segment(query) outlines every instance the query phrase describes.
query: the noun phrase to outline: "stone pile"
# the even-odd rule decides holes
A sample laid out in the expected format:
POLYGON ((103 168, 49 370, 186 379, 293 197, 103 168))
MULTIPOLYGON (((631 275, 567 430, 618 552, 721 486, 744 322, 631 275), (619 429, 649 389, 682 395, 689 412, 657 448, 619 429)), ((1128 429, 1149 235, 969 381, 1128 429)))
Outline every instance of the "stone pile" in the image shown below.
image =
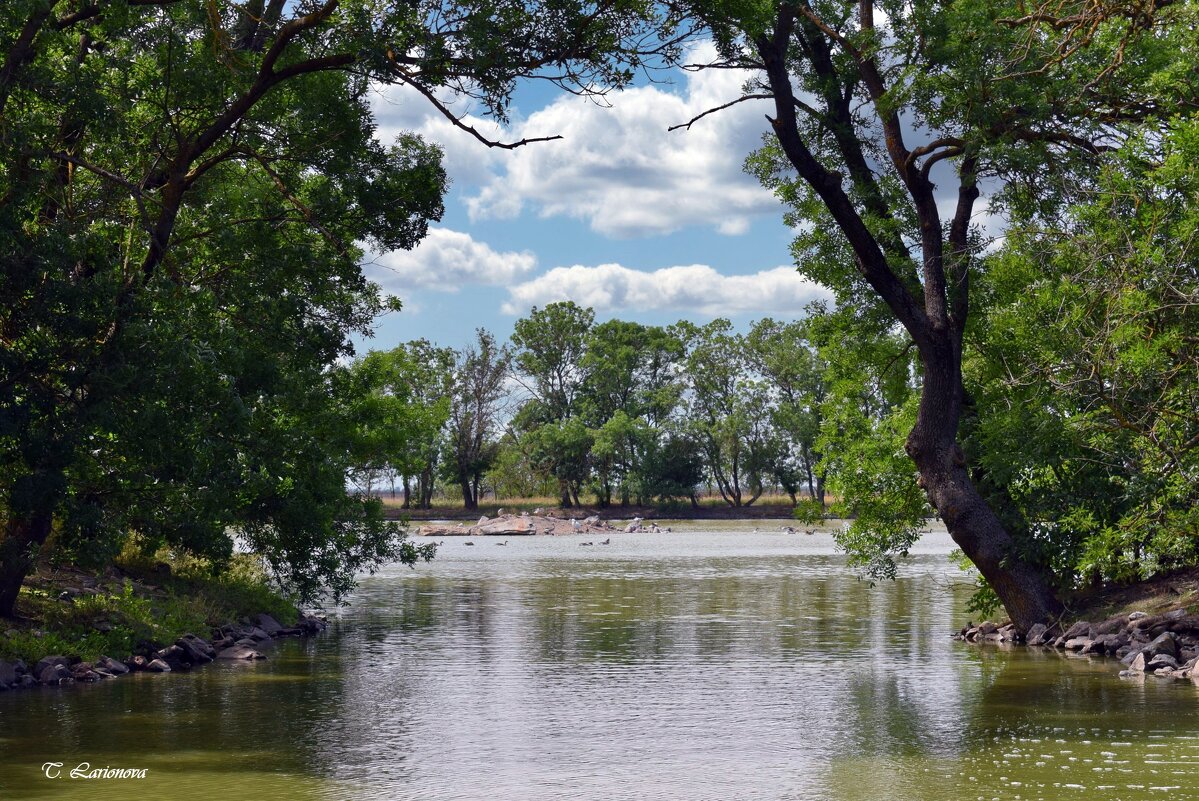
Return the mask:
POLYGON ((1119 659, 1126 667, 1119 675, 1126 677, 1148 674, 1171 678, 1186 679, 1199 683, 1199 615, 1193 615, 1181 608, 1156 616, 1138 612, 1116 616, 1098 623, 1079 621, 1063 631, 1058 627, 1035 624, 1022 639, 1013 624, 999 625, 988 621, 976 625, 968 624, 954 638, 969 642, 1023 642, 1026 646, 1055 648, 1086 655, 1107 656, 1119 659))
POLYGON ((133 672, 165 672, 186 670, 217 660, 245 660, 266 658, 256 648, 280 636, 309 636, 325 630, 328 621, 322 616, 302 612, 295 626, 284 627, 268 614, 260 614, 253 618, 244 618, 236 624, 220 627, 213 632, 211 641, 192 634, 185 634, 166 648, 146 642, 140 653, 131 655, 121 662, 104 655, 92 663, 73 655, 52 655, 44 657, 31 667, 22 660, 11 662, 0 660, 0 691, 44 685, 56 685, 77 682, 93 682, 120 676, 133 672))
POLYGON ((560 518, 552 516, 523 513, 519 514, 506 514, 493 518, 482 516, 476 524, 468 527, 462 524, 448 525, 429 525, 418 527, 416 535, 437 537, 450 536, 502 536, 596 534, 615 530, 609 523, 594 515, 581 520, 560 518))

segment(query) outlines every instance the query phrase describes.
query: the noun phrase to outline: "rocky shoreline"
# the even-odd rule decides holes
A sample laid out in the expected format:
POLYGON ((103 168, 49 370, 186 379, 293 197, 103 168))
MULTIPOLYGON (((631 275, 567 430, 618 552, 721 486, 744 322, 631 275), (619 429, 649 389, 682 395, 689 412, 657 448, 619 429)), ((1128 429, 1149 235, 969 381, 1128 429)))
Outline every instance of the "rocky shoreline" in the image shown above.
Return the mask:
POLYGON ((482 516, 475 525, 468 527, 461 523, 454 525, 424 525, 416 529, 417 536, 522 536, 543 535, 558 536, 574 534, 601 534, 619 531, 627 533, 657 533, 670 530, 637 516, 624 526, 618 528, 595 514, 583 519, 567 518, 536 510, 532 513, 504 514, 502 508, 496 518, 482 516))
POLYGON ((160 648, 148 642, 141 652, 119 661, 104 655, 93 662, 83 661, 79 656, 51 655, 44 657, 31 667, 22 660, 11 662, 0 660, 0 691, 66 684, 77 682, 96 682, 136 672, 167 672, 191 669, 218 660, 250 660, 266 658, 257 648, 277 638, 288 636, 311 636, 327 629, 327 620, 322 616, 306 613, 300 613, 296 626, 285 627, 267 613, 214 629, 210 641, 193 634, 185 634, 171 645, 160 648))
POLYGON ((1060 649, 1086 655, 1105 656, 1117 659, 1126 667, 1118 675, 1128 678, 1149 674, 1166 678, 1187 679, 1199 684, 1199 617, 1179 607, 1162 614, 1152 615, 1139 611, 1118 615, 1099 622, 1079 621, 1066 628, 1036 624, 1023 637, 1011 623, 1001 625, 988 621, 976 625, 969 623, 954 635, 955 639, 972 643, 1016 643, 1031 647, 1060 649))

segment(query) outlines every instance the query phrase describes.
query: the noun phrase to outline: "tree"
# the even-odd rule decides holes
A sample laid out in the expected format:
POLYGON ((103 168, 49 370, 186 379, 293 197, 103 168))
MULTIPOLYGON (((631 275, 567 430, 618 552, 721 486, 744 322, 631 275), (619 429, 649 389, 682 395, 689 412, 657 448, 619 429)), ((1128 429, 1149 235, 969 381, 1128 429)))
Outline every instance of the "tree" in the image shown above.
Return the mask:
POLYGON ((381 250, 413 247, 440 213, 445 181, 438 150, 407 134, 388 147, 377 143, 368 100, 373 83, 409 85, 451 117, 436 91, 445 88, 472 96, 502 119, 517 77, 532 76, 589 93, 625 83, 646 51, 664 46, 643 24, 649 17, 626 5, 570 6, 488 1, 387 6, 361 0, 178 3, 168 0, 67 4, 59 0, 18 0, 0 8, 0 221, 4 269, 0 285, 0 328, 4 343, 0 381, 0 504, 5 525, 0 550, 0 615, 11 616, 21 584, 56 526, 100 555, 134 525, 217 557, 230 549, 228 531, 241 526, 310 594, 322 583, 339 590, 354 572, 394 553, 397 531, 380 524, 369 503, 351 503, 327 473, 299 460, 317 460, 319 443, 293 439, 297 431, 328 432, 329 470, 348 467, 348 438, 317 423, 330 420, 313 392, 332 383, 331 364, 350 353, 349 336, 366 330, 383 305, 360 271, 358 243, 381 250), (292 505, 319 500, 307 518, 292 505), (151 510, 171 508, 172 522, 151 510))
POLYGON ((492 438, 496 430, 501 404, 507 394, 505 383, 509 374, 510 354, 505 346, 497 346, 493 335, 482 328, 476 331, 477 344, 466 347, 458 354, 453 372, 453 401, 450 408, 448 445, 449 449, 448 465, 462 490, 465 508, 471 511, 478 508, 480 483, 497 451, 492 438))
POLYGON ((778 395, 771 416, 774 433, 779 438, 778 453, 772 469, 776 478, 796 502, 796 489, 802 479, 812 497, 823 506, 825 501, 825 478, 816 468, 822 457, 817 444, 822 422, 821 407, 825 400, 824 374, 826 367, 809 341, 807 324, 802 322, 782 323, 767 317, 753 324, 746 338, 747 353, 755 369, 778 395))
POLYGON ((980 460, 995 484, 1004 488, 1015 524, 1025 526, 1063 586, 1139 579, 1197 561, 1196 479, 1199 475, 1199 353, 1193 333, 1199 323, 1199 263, 1195 250, 1199 219, 1193 200, 1199 181, 1194 165, 1199 154, 1199 128, 1194 119, 1177 118, 1162 135, 1135 139, 1113 157, 1093 184, 1064 186, 1063 195, 1071 201, 1055 220, 1019 225, 990 260, 978 333, 985 344, 965 366, 978 384, 980 460), (994 448, 993 442, 1019 438, 1021 448, 994 448))
POLYGON ((971 227, 982 181, 995 177, 1026 190, 1024 200, 1053 202, 1039 187, 1046 163, 1060 171, 1087 165, 1136 110, 1135 90, 1173 79, 1182 62, 1163 41, 1194 37, 1187 25, 1161 36, 1122 36, 1123 20, 1112 21, 1109 35, 1091 36, 1082 68, 1057 50, 1063 35, 1036 16, 1020 22, 1023 7, 971 2, 937 5, 825 1, 758 4, 693 4, 688 8, 707 22, 719 42, 722 66, 749 69, 753 86, 747 95, 772 100, 772 143, 752 161, 752 169, 791 207, 790 220, 807 225, 794 246, 801 270, 836 291, 839 303, 866 316, 885 315, 902 326, 920 356, 921 398, 905 445, 921 486, 959 546, 982 573, 1020 629, 1052 618, 1060 607, 1042 565, 1023 550, 977 488, 957 435, 969 403, 960 367, 971 304, 971 274, 979 270, 981 241, 971 227), (955 187, 949 205, 938 203, 937 184, 955 187), (1144 58, 1118 58, 1131 46, 1144 58), (1111 65, 1096 77, 1095 60, 1111 65))
POLYGON ((726 503, 734 507, 748 506, 755 502, 764 490, 763 473, 769 468, 773 448, 768 428, 769 402, 764 385, 749 374, 743 336, 732 333, 731 321, 721 318, 701 327, 679 324, 688 346, 686 370, 690 383, 686 416, 688 434, 700 443, 710 473, 726 503))

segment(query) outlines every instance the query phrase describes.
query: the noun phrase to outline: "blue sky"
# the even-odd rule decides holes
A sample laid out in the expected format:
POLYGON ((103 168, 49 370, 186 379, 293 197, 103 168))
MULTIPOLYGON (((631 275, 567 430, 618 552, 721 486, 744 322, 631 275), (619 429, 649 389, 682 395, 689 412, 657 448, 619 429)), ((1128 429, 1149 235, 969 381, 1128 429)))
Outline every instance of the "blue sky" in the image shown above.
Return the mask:
MULTIPOLYGON (((465 344, 481 326, 506 339, 515 320, 533 307, 566 298, 596 308, 597 319, 617 318, 664 324, 683 318, 701 322, 725 315, 742 324, 761 317, 794 318, 823 291, 795 274, 787 251, 792 235, 782 223, 782 206, 740 168, 745 156, 762 141, 769 103, 751 101, 703 119, 688 131, 666 131, 704 110, 739 97, 741 76, 731 71, 675 72, 670 84, 641 85, 609 97, 608 108, 587 99, 540 89, 521 90, 508 129, 472 115, 468 120, 490 137, 510 141, 533 136, 562 135, 562 140, 531 144, 513 151, 490 149, 450 125, 429 103, 409 89, 389 88, 374 103, 380 138, 388 142, 401 130, 413 130, 442 145, 451 182, 445 216, 414 251, 373 254, 365 267, 369 276, 403 301, 406 309, 379 319, 374 337, 359 348, 386 348, 421 336, 452 348, 465 344)), ((470 114, 470 107, 457 103, 454 111, 470 114)))

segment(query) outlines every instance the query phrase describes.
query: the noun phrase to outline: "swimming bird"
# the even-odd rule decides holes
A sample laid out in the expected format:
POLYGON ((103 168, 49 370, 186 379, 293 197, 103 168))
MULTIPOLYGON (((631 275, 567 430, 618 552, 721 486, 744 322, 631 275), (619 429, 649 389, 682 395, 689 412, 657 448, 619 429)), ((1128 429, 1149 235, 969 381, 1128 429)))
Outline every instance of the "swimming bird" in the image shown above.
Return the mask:
POLYGON ((610 545, 610 537, 600 542, 600 545, 610 545))
POLYGON ((781 526, 781 530, 789 534, 796 534, 796 529, 791 526, 781 526))
POLYGON ((815 530, 804 530, 804 534, 807 535, 812 535, 816 533, 815 530))
POLYGON ((589 541, 587 542, 580 542, 579 545, 582 546, 593 546, 595 542, 591 542, 589 541))
POLYGON ((472 546, 476 544, 472 542, 474 541, 467 541, 463 544, 467 546, 472 546))
POLYGON ((506 541, 497 543, 497 546, 507 546, 509 541, 505 540, 506 541))

